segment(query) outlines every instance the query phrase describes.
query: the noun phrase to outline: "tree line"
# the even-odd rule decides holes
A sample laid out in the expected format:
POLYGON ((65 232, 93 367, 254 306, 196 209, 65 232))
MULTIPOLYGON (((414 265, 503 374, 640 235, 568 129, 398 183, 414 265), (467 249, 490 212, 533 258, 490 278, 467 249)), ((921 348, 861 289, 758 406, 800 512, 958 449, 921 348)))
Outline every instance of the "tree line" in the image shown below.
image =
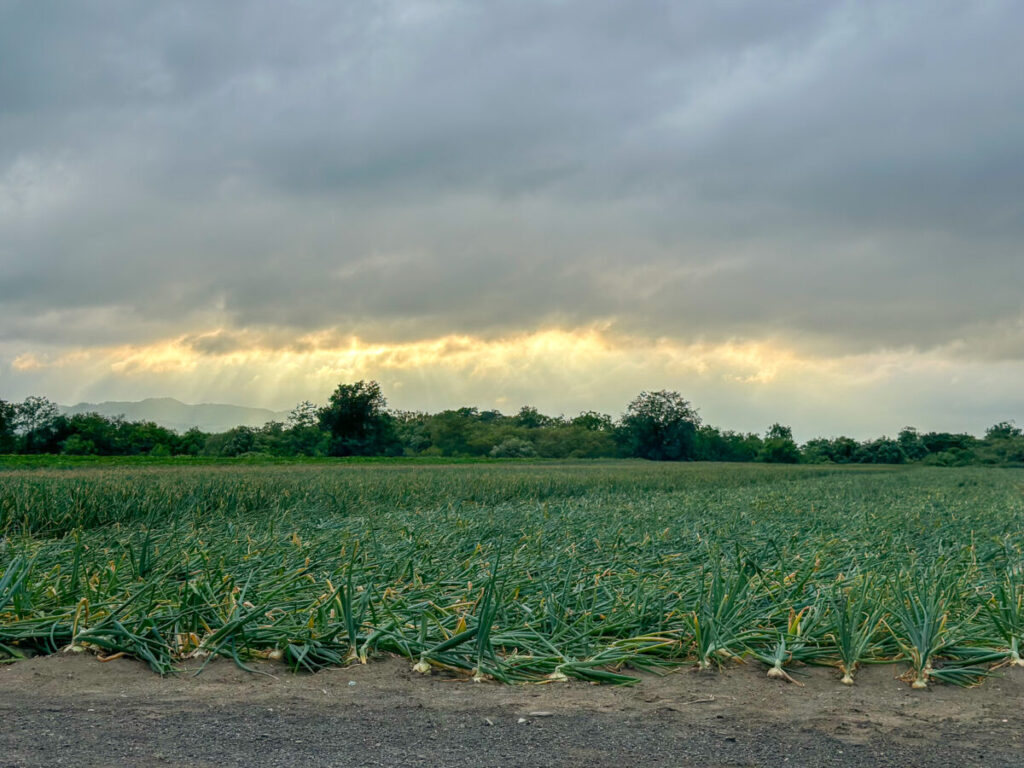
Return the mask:
POLYGON ((922 432, 907 426, 895 436, 858 441, 848 437, 817 438, 798 445, 789 427, 776 422, 762 434, 725 430, 703 423, 695 408, 676 391, 643 392, 630 402, 620 418, 589 410, 572 417, 546 415, 527 405, 513 415, 470 407, 431 413, 391 410, 375 380, 340 384, 325 405, 300 402, 284 422, 271 421, 259 428, 241 426, 215 434, 192 428, 181 434, 151 422, 109 418, 96 413, 62 415, 56 403, 35 395, 15 404, 0 399, 0 453, 87 455, 212 456, 385 456, 528 458, 597 458, 630 457, 654 460, 789 463, 894 464, 917 462, 945 466, 975 464, 1024 465, 1024 432, 1009 420, 992 425, 981 439, 966 433, 922 432))

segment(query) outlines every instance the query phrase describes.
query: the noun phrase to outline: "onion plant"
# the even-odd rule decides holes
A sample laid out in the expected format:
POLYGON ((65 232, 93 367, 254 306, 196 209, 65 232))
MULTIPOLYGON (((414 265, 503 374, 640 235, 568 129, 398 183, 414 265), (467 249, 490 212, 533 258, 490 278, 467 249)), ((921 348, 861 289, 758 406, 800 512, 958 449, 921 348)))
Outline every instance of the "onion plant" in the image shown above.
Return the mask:
POLYGON ((891 620, 889 624, 893 637, 911 664, 912 687, 916 689, 926 688, 930 677, 934 675, 934 661, 941 652, 955 642, 955 624, 950 623, 951 613, 959 591, 958 574, 939 565, 902 572, 892 585, 893 599, 889 609, 891 620))
POLYGON ((799 664, 836 664, 849 684, 859 664, 910 660, 914 685, 977 682, 992 663, 1021 663, 1024 593, 1018 566, 1024 546, 1024 501, 1011 472, 918 468, 907 470, 638 463, 522 463, 453 466, 317 464, 137 467, 5 470, 0 462, 0 663, 65 649, 108 659, 124 654, 165 675, 223 658, 255 671, 276 660, 303 674, 394 654, 423 669, 504 682, 579 680, 615 684, 636 683, 639 673, 693 664, 704 670, 753 655, 784 678, 799 664))
POLYGON ((1024 666, 1024 661, 1021 657, 1022 641, 1024 637, 1024 584, 1019 575, 1013 572, 1007 572, 1000 581, 992 585, 992 597, 984 603, 985 612, 999 642, 1005 646, 1007 662, 1015 666, 1024 666))
POLYGON ((868 576, 847 586, 841 582, 835 585, 829 598, 829 617, 828 624, 829 634, 838 657, 838 666, 842 675, 841 683, 853 686, 855 671, 862 662, 872 658, 871 649, 882 618, 883 610, 879 601, 875 582, 868 576))
POLYGON ((785 630, 777 630, 771 635, 767 652, 755 649, 754 654, 757 658, 769 667, 767 674, 768 678, 797 683, 783 667, 796 663, 816 663, 829 652, 822 644, 822 639, 819 629, 822 623, 822 611, 818 605, 807 605, 797 610, 790 607, 785 630))
POLYGON ((751 626, 752 610, 754 606, 750 570, 742 566, 736 567, 730 576, 723 567, 720 560, 716 560, 709 573, 703 575, 704 588, 697 607, 690 615, 690 624, 699 668, 705 670, 725 659, 739 659, 745 650, 747 641, 761 634, 761 630, 751 626))

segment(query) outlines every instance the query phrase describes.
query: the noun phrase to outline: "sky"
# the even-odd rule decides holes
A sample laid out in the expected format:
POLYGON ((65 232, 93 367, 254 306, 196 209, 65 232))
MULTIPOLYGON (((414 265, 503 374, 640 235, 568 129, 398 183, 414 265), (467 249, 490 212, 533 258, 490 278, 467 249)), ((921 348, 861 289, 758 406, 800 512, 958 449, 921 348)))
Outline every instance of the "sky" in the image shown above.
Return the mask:
POLYGON ((905 425, 979 433, 1004 418, 1024 421, 1024 214, 1024 6, 1013 2, 609 2, 598 0, 191 2, 0 0, 0 399, 40 394, 65 404, 162 396, 284 409, 306 399, 322 403, 339 382, 376 378, 393 408, 434 410, 469 405, 513 412, 525 403, 568 416, 590 408, 618 415, 640 390, 679 390, 716 426, 761 432, 776 420, 793 426, 796 436, 893 434, 905 425))

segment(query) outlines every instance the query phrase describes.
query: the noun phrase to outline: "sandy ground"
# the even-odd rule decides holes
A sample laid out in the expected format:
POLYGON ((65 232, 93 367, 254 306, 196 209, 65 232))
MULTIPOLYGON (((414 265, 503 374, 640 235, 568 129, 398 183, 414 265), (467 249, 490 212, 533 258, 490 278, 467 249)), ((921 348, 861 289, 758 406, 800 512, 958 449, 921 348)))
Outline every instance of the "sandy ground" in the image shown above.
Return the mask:
POLYGON ((1024 766, 1024 670, 1003 670, 1002 676, 972 690, 939 685, 920 693, 894 678, 900 670, 890 666, 862 669, 856 687, 842 687, 829 669, 804 670, 803 687, 767 680, 755 663, 709 674, 684 670, 625 689, 574 683, 512 687, 414 674, 406 661, 395 659, 310 675, 294 675, 277 666, 264 666, 274 677, 245 673, 227 662, 211 664, 199 677, 183 674, 162 679, 137 662, 123 659, 102 664, 92 657, 48 657, 0 667, 0 767, 17 766, 563 766, 1024 766))

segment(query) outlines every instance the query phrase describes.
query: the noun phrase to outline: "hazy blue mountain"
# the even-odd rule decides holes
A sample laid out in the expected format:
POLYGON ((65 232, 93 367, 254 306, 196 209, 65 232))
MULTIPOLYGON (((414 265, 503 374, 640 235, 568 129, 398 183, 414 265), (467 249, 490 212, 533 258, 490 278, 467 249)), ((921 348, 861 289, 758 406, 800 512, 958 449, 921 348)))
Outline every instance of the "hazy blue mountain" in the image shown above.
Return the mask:
POLYGON ((61 406, 62 413, 69 414, 95 412, 108 417, 122 416, 129 421, 151 421, 182 433, 194 426, 208 432, 222 432, 237 426, 259 427, 271 420, 284 421, 289 412, 224 404, 186 404, 172 398, 148 398, 140 401, 111 401, 99 403, 80 403, 73 406, 61 406))

